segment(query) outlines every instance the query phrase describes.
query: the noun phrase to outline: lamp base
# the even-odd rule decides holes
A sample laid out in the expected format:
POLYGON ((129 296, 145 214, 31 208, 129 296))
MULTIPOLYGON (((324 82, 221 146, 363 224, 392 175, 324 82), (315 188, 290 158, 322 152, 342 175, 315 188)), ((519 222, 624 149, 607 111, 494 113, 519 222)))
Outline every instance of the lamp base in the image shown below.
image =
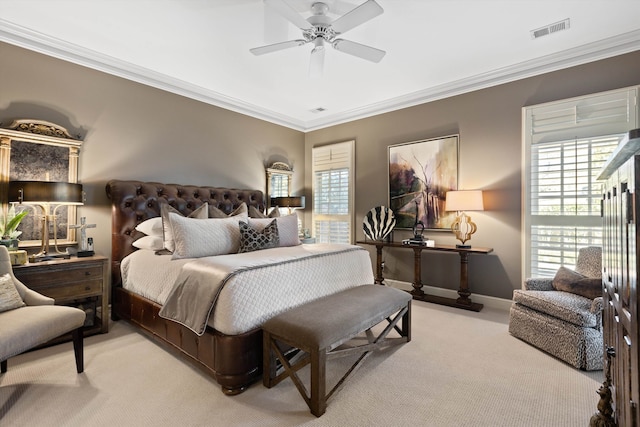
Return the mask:
POLYGON ((456 248, 461 249, 470 249, 472 246, 471 245, 457 244, 456 243, 456 248))
POLYGON ((70 259, 70 254, 63 253, 59 253, 57 254, 47 254, 31 255, 29 258, 29 262, 34 263, 53 260, 58 259, 70 259))
POLYGON ((78 256, 76 257, 90 257, 94 255, 96 253, 93 251, 78 251, 76 255, 78 256))

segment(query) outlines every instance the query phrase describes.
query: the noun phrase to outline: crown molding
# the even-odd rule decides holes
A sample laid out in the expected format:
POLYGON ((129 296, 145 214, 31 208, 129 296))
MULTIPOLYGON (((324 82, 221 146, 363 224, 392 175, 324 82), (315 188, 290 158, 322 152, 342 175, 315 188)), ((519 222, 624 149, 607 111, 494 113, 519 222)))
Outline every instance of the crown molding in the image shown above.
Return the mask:
POLYGON ((635 51, 640 49, 640 29, 539 58, 453 82, 387 100, 337 114, 327 116, 306 122, 207 89, 118 59, 14 24, 0 18, 0 40, 14 45, 129 80, 262 120, 303 132, 308 132, 462 94, 598 60, 635 51))

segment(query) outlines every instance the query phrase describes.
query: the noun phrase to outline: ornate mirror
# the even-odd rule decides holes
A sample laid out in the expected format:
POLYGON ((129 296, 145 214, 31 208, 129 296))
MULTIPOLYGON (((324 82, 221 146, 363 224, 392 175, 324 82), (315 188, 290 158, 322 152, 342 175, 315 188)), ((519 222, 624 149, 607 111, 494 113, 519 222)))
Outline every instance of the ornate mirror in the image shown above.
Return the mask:
POLYGON ((293 171, 289 165, 283 162, 273 162, 266 170, 267 191, 266 192, 267 208, 271 208, 271 198, 278 197, 285 197, 290 196, 293 171))
MULTIPOLYGON (((39 224, 42 220, 42 212, 30 205, 21 205, 15 202, 9 203, 9 181, 43 181, 77 183, 79 152, 83 141, 70 135, 66 129, 58 125, 44 121, 24 119, 14 121, 8 128, 0 128, 0 183, 1 219, 5 218, 11 204, 18 212, 26 209, 31 211, 22 221, 17 229, 23 232, 19 238, 21 247, 34 247, 39 245, 42 238, 42 229, 39 224)), ((49 238, 61 245, 76 243, 76 231, 68 226, 76 224, 76 206, 61 206, 56 212, 55 227, 49 229, 49 238)))

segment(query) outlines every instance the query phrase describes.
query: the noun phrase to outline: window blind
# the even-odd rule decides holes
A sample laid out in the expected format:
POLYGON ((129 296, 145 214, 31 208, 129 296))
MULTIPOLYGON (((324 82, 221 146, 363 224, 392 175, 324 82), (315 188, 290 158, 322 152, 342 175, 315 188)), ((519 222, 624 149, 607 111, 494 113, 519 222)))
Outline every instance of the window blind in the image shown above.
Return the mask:
POLYGON ((553 277, 560 265, 574 266, 578 250, 585 246, 602 244, 602 228, 600 212, 601 187, 596 178, 611 153, 616 147, 622 134, 639 126, 640 121, 637 102, 638 86, 547 103, 523 108, 523 277, 553 277))
POLYGON ((351 243, 352 239, 353 205, 352 201, 353 195, 353 141, 335 144, 313 148, 312 152, 313 184, 312 190, 313 196, 312 225, 316 241, 320 243, 351 243))

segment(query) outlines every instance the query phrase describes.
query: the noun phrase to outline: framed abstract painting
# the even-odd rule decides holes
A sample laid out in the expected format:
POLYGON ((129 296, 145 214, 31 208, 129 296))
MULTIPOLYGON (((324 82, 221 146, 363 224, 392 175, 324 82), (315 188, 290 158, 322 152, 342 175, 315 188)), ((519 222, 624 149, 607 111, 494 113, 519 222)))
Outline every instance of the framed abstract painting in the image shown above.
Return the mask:
POLYGON ((458 157, 459 135, 450 135, 445 137, 415 141, 394 145, 388 147, 389 181, 389 206, 397 219, 396 229, 411 229, 420 221, 426 229, 439 230, 449 229, 457 213, 444 211, 446 191, 458 190, 458 157))

